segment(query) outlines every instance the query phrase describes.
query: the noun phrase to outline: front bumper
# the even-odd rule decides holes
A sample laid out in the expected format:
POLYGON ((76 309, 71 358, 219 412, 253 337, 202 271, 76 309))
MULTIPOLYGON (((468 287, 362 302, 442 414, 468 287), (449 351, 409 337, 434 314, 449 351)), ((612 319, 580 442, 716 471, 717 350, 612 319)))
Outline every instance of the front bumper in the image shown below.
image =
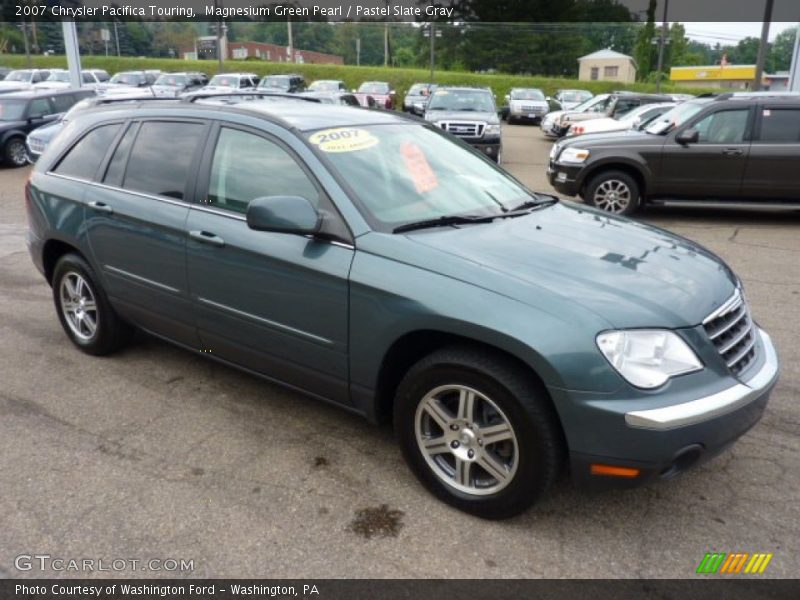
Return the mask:
POLYGON ((530 121, 535 124, 539 124, 544 117, 545 113, 525 112, 521 112, 509 111, 509 117, 516 120, 525 121, 530 121))
POLYGON ((573 424, 565 424, 569 444, 572 480, 577 486, 594 489, 632 487, 659 479, 666 479, 712 458, 726 449, 760 420, 779 374, 778 360, 770 336, 758 329, 763 361, 757 372, 746 381, 738 382, 723 390, 696 398, 676 398, 676 403, 652 408, 652 400, 624 401, 617 399, 578 398, 583 423, 576 428, 585 435, 576 437, 573 424), (625 476, 615 476, 594 472, 597 465, 623 469, 625 476))
POLYGON ((460 139, 492 160, 497 161, 502 151, 502 145, 500 137, 486 138, 467 138, 461 137, 460 139))
POLYGON ((551 161, 548 163, 547 173, 548 181, 559 193, 569 196, 577 196, 580 192, 581 184, 580 173, 585 165, 564 165, 551 161))

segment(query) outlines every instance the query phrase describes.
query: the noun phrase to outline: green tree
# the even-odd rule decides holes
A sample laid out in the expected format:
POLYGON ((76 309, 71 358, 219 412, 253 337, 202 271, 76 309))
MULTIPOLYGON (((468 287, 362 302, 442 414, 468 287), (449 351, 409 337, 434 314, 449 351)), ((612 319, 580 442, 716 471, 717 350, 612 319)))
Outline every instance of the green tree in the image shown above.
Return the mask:
POLYGON ((640 30, 636 42, 634 50, 634 56, 637 66, 637 78, 642 81, 646 81, 650 73, 653 69, 656 63, 656 48, 653 43, 655 36, 655 15, 657 0, 649 0, 646 24, 640 30))
POLYGON ((791 64, 792 54, 794 50, 795 39, 797 34, 797 26, 783 31, 777 35, 770 49, 768 60, 775 71, 789 71, 791 64))

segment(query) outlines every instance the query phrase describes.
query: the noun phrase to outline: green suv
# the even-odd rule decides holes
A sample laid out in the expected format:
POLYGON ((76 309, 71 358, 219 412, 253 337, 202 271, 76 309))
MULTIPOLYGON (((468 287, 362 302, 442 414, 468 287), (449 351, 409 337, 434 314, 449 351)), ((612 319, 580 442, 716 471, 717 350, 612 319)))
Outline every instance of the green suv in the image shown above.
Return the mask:
POLYGON ((378 422, 391 419, 407 463, 432 494, 461 509, 490 519, 516 515, 543 494, 567 466, 575 483, 589 487, 626 486, 667 478, 720 452, 759 420, 779 373, 771 338, 753 322, 737 276, 713 253, 665 231, 533 193, 481 154, 432 125, 394 113, 317 104, 290 97, 210 104, 185 100, 112 105, 83 112, 68 124, 38 161, 26 188, 30 254, 52 289, 56 312, 68 337, 80 350, 97 355, 112 353, 138 328, 197 353, 330 402, 378 422))

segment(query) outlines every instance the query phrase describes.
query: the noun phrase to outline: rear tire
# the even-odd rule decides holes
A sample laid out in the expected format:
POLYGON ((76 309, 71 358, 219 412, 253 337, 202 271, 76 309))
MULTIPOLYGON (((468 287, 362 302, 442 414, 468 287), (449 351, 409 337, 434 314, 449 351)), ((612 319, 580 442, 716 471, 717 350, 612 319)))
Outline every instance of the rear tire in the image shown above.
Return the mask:
POLYGON ((621 215, 631 215, 640 207, 640 190, 639 185, 635 179, 627 173, 622 171, 610 170, 595 175, 587 185, 583 196, 585 201, 589 205, 609 213, 621 215))
POLYGON ((61 257, 55 266, 52 284, 53 297, 58 317, 68 337, 82 351, 92 355, 104 355, 109 354, 123 347, 130 339, 133 333, 133 328, 122 320, 113 309, 96 275, 90 265, 78 254, 70 253, 61 257))
POLYGON ((562 469, 565 449, 560 424, 543 387, 537 384, 532 374, 508 360, 483 351, 457 346, 436 351, 413 366, 398 386, 394 408, 395 430, 405 459, 421 483, 438 498, 459 509, 483 518, 500 519, 515 516, 528 508, 548 490, 562 469))

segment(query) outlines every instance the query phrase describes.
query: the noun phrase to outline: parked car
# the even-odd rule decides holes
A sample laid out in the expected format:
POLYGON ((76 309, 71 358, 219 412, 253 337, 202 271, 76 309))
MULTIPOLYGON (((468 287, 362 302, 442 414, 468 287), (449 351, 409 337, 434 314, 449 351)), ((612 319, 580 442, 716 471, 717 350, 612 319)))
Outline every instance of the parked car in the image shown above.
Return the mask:
POLYGON ((500 120, 491 90, 484 88, 440 86, 432 95, 426 107, 424 118, 438 127, 462 140, 492 160, 499 163, 502 155, 502 144, 500 120))
POLYGON ((92 90, 24 90, 0 95, 0 145, 3 162, 7 165, 15 167, 23 166, 28 163, 25 142, 27 134, 38 127, 54 121, 81 99, 93 95, 92 90))
POLYGON ((44 81, 48 78, 51 70, 43 69, 22 69, 10 71, 0 83, 0 94, 23 90, 27 90, 32 88, 34 84, 44 81))
POLYGON ((259 80, 256 75, 252 73, 226 73, 216 75, 211 78, 206 86, 201 89, 205 92, 210 91, 223 91, 238 90, 255 89, 259 80))
POLYGON ((569 112, 582 112, 586 111, 601 112, 605 112, 611 94, 600 94, 585 101, 574 108, 570 111, 566 110, 560 110, 552 111, 545 115, 540 124, 540 128, 547 137, 554 138, 559 137, 558 132, 561 128, 557 126, 558 119, 569 112))
POLYGON ((317 80, 308 85, 307 91, 316 92, 338 91, 347 92, 349 91, 342 80, 317 80))
POLYGON ((680 104, 656 119, 644 131, 621 134, 583 136, 556 144, 551 153, 548 174, 551 183, 561 193, 572 196, 580 195, 585 202, 607 212, 629 214, 641 206, 649 204, 701 206, 705 204, 753 207, 780 206, 800 206, 800 172, 796 167, 800 152, 800 95, 785 95, 728 93, 713 97, 699 98, 680 104))
POLYGON ((34 264, 52 288, 55 311, 69 340, 87 354, 102 355, 123 347, 136 326, 206 357, 329 401, 376 421, 391 417, 405 459, 422 484, 443 501, 481 517, 500 518, 518 514, 548 490, 568 463, 573 482, 588 487, 623 487, 669 478, 725 449, 760 419, 778 375, 778 360, 769 336, 752 320, 739 279, 723 261, 704 248, 666 231, 535 193, 436 127, 387 112, 310 104, 298 112, 299 98, 225 105, 151 101, 146 112, 123 104, 82 113, 57 137, 34 168, 25 190, 29 227, 27 242, 34 264))
POLYGON ((578 122, 605 117, 618 118, 624 115, 631 110, 643 104, 671 102, 671 97, 664 95, 647 94, 624 91, 626 92, 615 92, 608 95, 604 102, 594 105, 588 110, 565 111, 556 119, 553 127, 556 137, 560 137, 566 134, 572 124, 578 122))
POLYGON ((303 76, 296 74, 281 74, 279 75, 272 75, 264 77, 260 82, 258 86, 259 89, 270 89, 286 93, 300 93, 305 91, 307 86, 303 76))
POLYGON ((419 116, 424 115, 425 107, 431 95, 437 88, 437 84, 429 83, 415 83, 409 89, 403 100, 403 111, 419 116))
MULTIPOLYGON (((60 69, 53 69, 45 81, 34 84, 34 87, 38 89, 66 89, 71 87, 70 75, 68 70, 60 69)), ((81 70, 81 87, 93 89, 99 85, 111 79, 106 71, 98 69, 81 70)))
POLYGON ((587 90, 575 89, 558 89, 551 99, 557 102, 561 110, 570 110, 574 109, 579 105, 585 102, 593 97, 593 93, 587 90))
POLYGON ((327 92, 310 92, 306 91, 299 94, 302 97, 313 98, 324 104, 335 104, 339 105, 359 107, 361 106, 357 98, 351 93, 337 91, 327 92))
POLYGON ((74 116, 81 112, 96 106, 119 102, 139 102, 143 100, 152 100, 153 96, 114 95, 98 96, 88 91, 80 90, 78 96, 82 98, 55 120, 33 130, 26 137, 27 158, 30 163, 35 163, 50 143, 74 116))
POLYGON ((12 72, 12 69, 5 67, 0 67, 0 81, 3 81, 7 75, 11 72, 12 72))
POLYGON ((95 89, 98 95, 113 94, 119 93, 126 94, 140 94, 142 90, 136 88, 150 88, 155 82, 159 74, 155 71, 126 71, 117 73, 107 82, 97 85, 95 89))
POLYGON ((667 103, 647 104, 640 106, 617 118, 608 117, 579 122, 571 125, 566 135, 572 136, 596 133, 608 133, 616 131, 623 131, 633 129, 639 129, 677 105, 676 101, 667 103))
POLYGON ((508 105, 508 114, 507 119, 509 124, 513 124, 516 121, 530 121, 536 124, 540 124, 541 120, 549 111, 549 104, 544 94, 541 90, 534 88, 512 88, 506 97, 506 101, 508 105))
POLYGON ((386 82, 371 81, 362 83, 357 90, 352 90, 362 107, 370 107, 369 99, 372 99, 376 108, 391 110, 394 108, 395 91, 392 89, 390 84, 386 82))
POLYGON ((182 94, 200 89, 205 85, 198 73, 180 72, 178 73, 163 73, 157 78, 152 86, 153 94, 158 97, 178 97, 182 94))

